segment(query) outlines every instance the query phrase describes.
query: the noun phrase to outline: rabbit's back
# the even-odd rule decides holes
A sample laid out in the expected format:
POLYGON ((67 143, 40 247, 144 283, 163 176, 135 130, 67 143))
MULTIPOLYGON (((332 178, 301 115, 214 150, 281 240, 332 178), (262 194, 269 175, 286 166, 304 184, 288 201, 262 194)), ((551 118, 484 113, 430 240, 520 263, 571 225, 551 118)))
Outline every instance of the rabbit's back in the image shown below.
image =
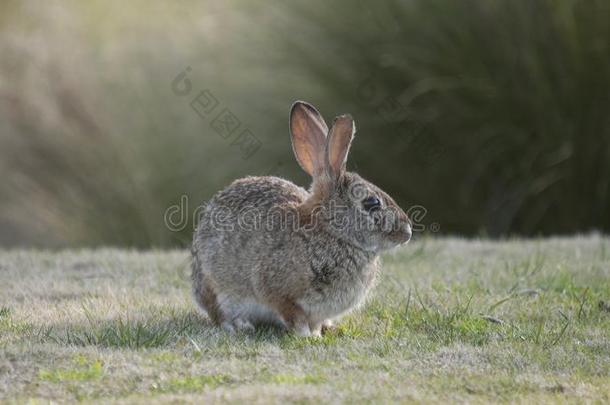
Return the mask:
POLYGON ((236 181, 215 195, 207 204, 202 214, 195 233, 193 248, 194 259, 193 268, 193 275, 196 298, 205 294, 197 289, 212 289, 222 296, 216 298, 221 301, 225 295, 242 297, 246 302, 250 296, 255 302, 257 297, 256 285, 262 269, 269 265, 265 261, 277 260, 277 244, 290 239, 294 224, 285 222, 298 221, 295 215, 297 206, 307 199, 309 195, 306 190, 280 178, 274 177, 247 177, 236 181))
MULTIPOLYGON (((308 196, 307 191, 286 180, 277 177, 267 176, 249 176, 235 181, 223 190, 217 193, 208 203, 208 207, 226 210, 228 215, 238 214, 241 211, 252 208, 262 210, 260 211, 268 210, 275 206, 282 206, 298 204, 302 203, 308 196)), ((205 214, 203 220, 205 220, 205 214)))

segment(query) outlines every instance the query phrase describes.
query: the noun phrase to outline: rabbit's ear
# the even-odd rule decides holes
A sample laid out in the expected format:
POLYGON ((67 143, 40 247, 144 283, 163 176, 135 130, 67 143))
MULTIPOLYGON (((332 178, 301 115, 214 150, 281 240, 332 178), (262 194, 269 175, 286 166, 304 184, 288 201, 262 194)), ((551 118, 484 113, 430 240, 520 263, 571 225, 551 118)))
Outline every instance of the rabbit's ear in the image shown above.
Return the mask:
POLYGON ((355 125, 351 116, 347 114, 336 117, 330 132, 327 142, 327 171, 332 179, 336 180, 344 173, 348 153, 355 131, 355 125))
POLYGON ((320 113, 311 104, 301 101, 296 101, 291 108, 290 117, 290 127, 293 150, 297 160, 301 167, 312 177, 317 177, 323 172, 325 165, 326 134, 328 133, 328 128, 320 113))

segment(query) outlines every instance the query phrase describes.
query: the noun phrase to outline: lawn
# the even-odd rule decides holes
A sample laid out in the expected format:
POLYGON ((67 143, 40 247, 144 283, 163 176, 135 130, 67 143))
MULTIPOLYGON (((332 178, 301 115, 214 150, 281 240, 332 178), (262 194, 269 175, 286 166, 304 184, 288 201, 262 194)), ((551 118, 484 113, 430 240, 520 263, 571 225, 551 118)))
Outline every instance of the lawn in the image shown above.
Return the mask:
POLYGON ((594 235, 584 237, 498 241, 420 238, 402 249, 385 255, 382 277, 365 307, 346 317, 335 330, 318 339, 295 337, 266 329, 254 335, 229 335, 215 327, 196 312, 190 296, 188 251, 184 250, 139 252, 113 249, 57 251, 16 250, 0 251, 0 400, 17 403, 59 401, 151 403, 175 401, 196 402, 306 402, 310 401, 361 402, 462 402, 477 403, 517 401, 539 402, 610 402, 610 238, 594 235))

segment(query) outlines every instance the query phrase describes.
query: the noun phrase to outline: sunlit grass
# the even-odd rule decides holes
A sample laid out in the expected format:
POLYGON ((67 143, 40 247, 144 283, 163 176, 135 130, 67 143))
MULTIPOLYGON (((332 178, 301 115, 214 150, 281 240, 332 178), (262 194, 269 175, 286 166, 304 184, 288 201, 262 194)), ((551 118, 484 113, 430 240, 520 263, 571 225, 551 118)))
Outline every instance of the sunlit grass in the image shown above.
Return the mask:
POLYGON ((589 399, 602 401, 608 400, 610 367, 610 313, 609 258, 604 252, 610 243, 606 237, 583 238, 497 242, 423 239, 385 256, 382 280, 365 306, 342 320, 321 338, 299 338, 275 329, 260 329, 254 334, 228 335, 197 313, 191 300, 189 278, 179 269, 189 252, 125 252, 117 250, 60 252, 8 251, 0 253, 0 283, 8 288, 0 289, 0 348, 0 368, 11 367, 0 386, 0 398, 102 401, 123 398, 138 402, 183 400, 189 403, 212 399, 255 401, 369 401, 422 400, 434 402, 541 401, 589 399))

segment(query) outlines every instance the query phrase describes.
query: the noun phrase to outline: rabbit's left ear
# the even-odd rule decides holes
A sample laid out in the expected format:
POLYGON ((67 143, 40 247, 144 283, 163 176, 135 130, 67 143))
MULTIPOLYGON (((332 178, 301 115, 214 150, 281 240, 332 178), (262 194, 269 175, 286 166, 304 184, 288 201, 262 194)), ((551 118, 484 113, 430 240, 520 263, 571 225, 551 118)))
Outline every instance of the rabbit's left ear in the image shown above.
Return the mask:
POLYGON ((333 180, 337 180, 344 173, 345 169, 348 152, 355 132, 355 125, 351 115, 347 114, 336 117, 327 139, 326 157, 327 157, 326 165, 328 173, 333 180))
POLYGON ((315 179, 323 173, 325 168, 325 153, 327 141, 326 138, 328 128, 320 113, 310 104, 303 101, 296 101, 291 108, 290 117, 290 127, 293 150, 296 158, 302 168, 315 179))

